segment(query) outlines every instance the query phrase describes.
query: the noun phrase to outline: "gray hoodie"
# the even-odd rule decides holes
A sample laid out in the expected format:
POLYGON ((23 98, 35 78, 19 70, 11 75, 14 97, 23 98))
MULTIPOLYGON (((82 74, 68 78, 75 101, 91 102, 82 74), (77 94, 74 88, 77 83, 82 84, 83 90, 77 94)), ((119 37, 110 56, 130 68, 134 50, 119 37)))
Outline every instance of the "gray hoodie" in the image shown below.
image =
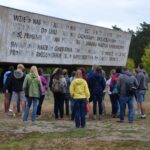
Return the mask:
POLYGON ((120 75, 118 79, 117 84, 119 91, 120 94, 122 95, 126 95, 127 93, 127 89, 126 88, 127 82, 132 82, 135 87, 138 87, 138 83, 136 79, 129 71, 125 71, 124 73, 120 75))
POLYGON ((141 69, 140 71, 139 69, 138 75, 137 73, 136 78, 138 82, 138 90, 147 90, 148 88, 148 75, 145 70, 141 69))

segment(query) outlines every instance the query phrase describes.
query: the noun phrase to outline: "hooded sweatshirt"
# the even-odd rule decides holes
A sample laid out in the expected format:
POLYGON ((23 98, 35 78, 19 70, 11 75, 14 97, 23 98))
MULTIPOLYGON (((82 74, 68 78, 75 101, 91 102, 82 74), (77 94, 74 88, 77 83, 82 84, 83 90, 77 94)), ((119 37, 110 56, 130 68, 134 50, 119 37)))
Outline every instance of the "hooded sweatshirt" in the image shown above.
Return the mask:
POLYGON ((124 73, 120 75, 118 79, 117 84, 119 91, 120 94, 122 95, 126 95, 127 93, 127 88, 126 87, 128 81, 129 83, 129 79, 131 83, 132 82, 136 88, 138 85, 138 83, 136 79, 132 74, 133 73, 128 72, 130 71, 125 71, 124 73))
POLYGON ((12 91, 17 92, 23 91, 23 87, 22 89, 24 80, 25 77, 25 74, 20 70, 15 70, 14 72, 10 77, 9 82, 8 80, 8 85, 7 86, 12 88, 12 91))
POLYGON ((71 83, 70 88, 70 92, 71 96, 75 99, 85 99, 83 98, 88 99, 89 99, 90 95, 90 94, 87 83, 84 79, 80 78, 75 78, 71 83))
POLYGON ((140 71, 139 69, 138 75, 137 73, 136 78, 138 82, 138 90, 147 90, 148 88, 148 75, 145 70, 141 69, 140 71))
POLYGON ((29 97, 32 97, 39 98, 42 91, 42 85, 41 81, 35 74, 31 73, 28 74, 28 76, 27 74, 23 84, 23 89, 25 90, 27 87, 28 86, 29 97))

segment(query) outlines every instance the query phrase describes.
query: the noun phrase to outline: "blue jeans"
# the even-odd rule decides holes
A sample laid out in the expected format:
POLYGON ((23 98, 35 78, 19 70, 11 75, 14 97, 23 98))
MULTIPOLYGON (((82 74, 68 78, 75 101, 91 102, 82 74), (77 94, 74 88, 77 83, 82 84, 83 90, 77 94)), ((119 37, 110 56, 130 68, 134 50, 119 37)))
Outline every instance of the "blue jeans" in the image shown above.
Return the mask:
POLYGON ((134 100, 133 96, 129 96, 129 97, 125 95, 120 95, 119 101, 120 103, 120 120, 123 121, 124 121, 125 112, 126 104, 128 104, 128 120, 129 122, 133 122, 134 118, 134 100))
POLYGON ((118 106, 119 100, 119 95, 117 94, 110 94, 110 96, 109 94, 112 106, 112 115, 118 114, 117 113, 119 110, 119 104, 118 106))
POLYGON ((72 97, 70 100, 72 101, 70 101, 71 113, 71 120, 74 120, 75 116, 75 106, 74 108, 75 101, 72 97))
POLYGON ((97 111, 97 103, 98 101, 99 114, 102 115, 103 111, 102 101, 103 95, 97 94, 93 94, 93 114, 96 115, 97 111))
POLYGON ((37 108, 38 98, 28 97, 27 100, 26 107, 23 118, 23 121, 27 121, 28 119, 28 117, 31 105, 33 103, 32 117, 32 122, 34 122, 36 118, 37 108))
POLYGON ((77 128, 82 127, 82 128, 85 127, 86 123, 85 114, 86 116, 86 99, 75 99, 75 105, 74 103, 75 113, 75 124, 77 128))
POLYGON ((140 103, 144 102, 146 90, 138 90, 136 93, 137 98, 137 102, 140 103))

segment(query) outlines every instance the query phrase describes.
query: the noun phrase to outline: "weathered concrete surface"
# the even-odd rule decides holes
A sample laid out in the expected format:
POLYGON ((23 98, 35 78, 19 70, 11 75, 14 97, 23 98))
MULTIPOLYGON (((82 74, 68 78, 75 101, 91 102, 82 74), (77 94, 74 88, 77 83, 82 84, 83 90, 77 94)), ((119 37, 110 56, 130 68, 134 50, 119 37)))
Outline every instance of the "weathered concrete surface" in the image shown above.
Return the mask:
POLYGON ((0 58, 0 62, 30 63, 43 64, 80 64, 87 65, 98 64, 102 65, 123 66, 126 64, 131 36, 129 33, 124 32, 116 31, 109 29, 96 26, 64 20, 60 19, 37 14, 18 10, 0 6, 0 50, 1 54, 0 58))

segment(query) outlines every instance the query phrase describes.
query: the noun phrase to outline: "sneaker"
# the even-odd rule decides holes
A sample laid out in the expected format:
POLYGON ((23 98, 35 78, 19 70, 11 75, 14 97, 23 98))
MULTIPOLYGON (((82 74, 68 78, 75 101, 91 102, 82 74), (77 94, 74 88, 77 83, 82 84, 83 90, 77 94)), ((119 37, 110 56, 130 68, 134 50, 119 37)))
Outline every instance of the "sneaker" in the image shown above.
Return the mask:
POLYGON ((122 123, 125 121, 123 120, 118 120, 115 122, 122 123))
POLYGON ((87 113, 85 117, 86 117, 87 120, 89 118, 89 114, 87 113))
POLYGON ((33 121, 31 122, 31 126, 33 126, 37 124, 35 123, 37 122, 33 121))
POLYGON ((141 119, 145 119, 146 117, 146 115, 144 113, 142 116, 141 114, 141 119))
POLYGON ((13 118, 17 117, 16 116, 15 112, 14 114, 13 112, 13 118))
POLYGON ((23 130, 24 132, 27 131, 27 121, 24 121, 24 126, 23 130))
POLYGON ((9 112, 13 112, 13 110, 9 108, 8 112, 9 110, 9 112))

